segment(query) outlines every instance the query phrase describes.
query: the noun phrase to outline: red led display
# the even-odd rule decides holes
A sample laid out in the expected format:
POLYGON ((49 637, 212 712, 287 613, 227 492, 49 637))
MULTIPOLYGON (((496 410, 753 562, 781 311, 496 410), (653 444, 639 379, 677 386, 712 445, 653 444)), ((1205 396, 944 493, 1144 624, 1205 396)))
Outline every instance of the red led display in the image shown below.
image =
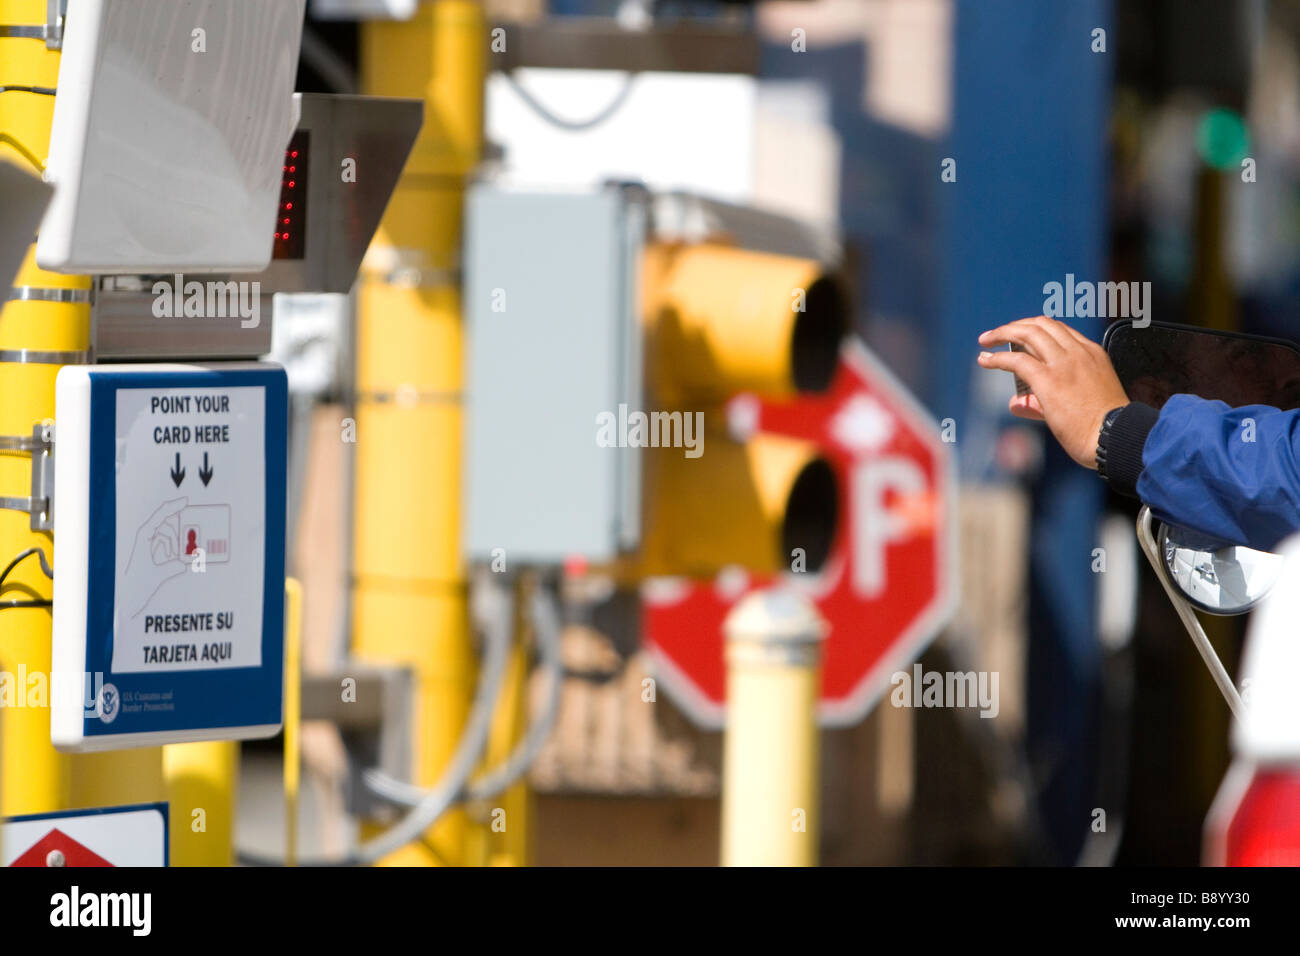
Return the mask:
POLYGON ((294 135, 285 153, 282 175, 280 201, 275 227, 273 254, 273 259, 302 259, 305 253, 305 230, 307 206, 307 167, 310 133, 299 129, 294 135))

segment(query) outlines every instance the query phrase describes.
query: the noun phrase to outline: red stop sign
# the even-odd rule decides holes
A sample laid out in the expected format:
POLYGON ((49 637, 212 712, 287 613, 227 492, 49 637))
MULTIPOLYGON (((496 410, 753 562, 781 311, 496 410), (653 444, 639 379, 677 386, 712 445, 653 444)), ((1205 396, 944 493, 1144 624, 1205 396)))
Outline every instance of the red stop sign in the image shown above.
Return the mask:
MULTIPOLYGON (((781 577, 809 595, 831 627, 824 648, 819 717, 824 725, 850 725, 861 720, 890 685, 891 674, 912 664, 950 617, 955 597, 955 483, 948 446, 941 440, 940 427, 864 345, 855 340, 845 349, 832 388, 824 394, 776 404, 741 397, 739 408, 758 431, 815 441, 836 473, 840 491, 840 521, 830 557, 819 573, 789 573, 781 577)), ((737 570, 722 573, 713 583, 658 578, 643 587, 644 635, 661 683, 697 724, 721 728, 725 715, 725 671, 721 628, 727 612, 746 592, 775 582, 737 570)))

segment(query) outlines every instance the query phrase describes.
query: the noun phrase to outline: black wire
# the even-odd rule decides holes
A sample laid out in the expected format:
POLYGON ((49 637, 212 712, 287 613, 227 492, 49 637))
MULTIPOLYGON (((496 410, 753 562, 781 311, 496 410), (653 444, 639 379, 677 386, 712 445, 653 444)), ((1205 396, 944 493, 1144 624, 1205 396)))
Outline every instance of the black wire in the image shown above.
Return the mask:
MULTIPOLYGON (((18 554, 0 573, 0 589, 3 589, 7 577, 19 563, 33 555, 37 555, 42 571, 48 578, 53 579, 53 572, 49 565, 44 552, 40 547, 32 547, 18 554)), ((34 600, 14 600, 0 602, 0 610, 16 608, 52 607, 52 601, 47 599, 38 599, 34 600)))
POLYGON ((2 588, 7 577, 20 562, 33 555, 37 555, 43 573, 52 580, 54 576, 42 548, 38 547, 31 547, 17 555, 5 568, 0 574, 0 588, 2 588))
POLYGON ((0 86, 0 93, 9 92, 24 92, 41 95, 55 96, 57 92, 56 88, 19 85, 9 85, 5 86, 0 86))

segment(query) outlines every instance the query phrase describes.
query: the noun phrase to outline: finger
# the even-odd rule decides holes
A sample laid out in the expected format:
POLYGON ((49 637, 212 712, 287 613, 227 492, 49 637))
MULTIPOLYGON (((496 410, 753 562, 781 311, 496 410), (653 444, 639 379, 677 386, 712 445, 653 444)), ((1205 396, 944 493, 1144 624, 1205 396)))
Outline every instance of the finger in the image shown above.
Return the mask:
POLYGON ((988 346, 1014 343, 1027 349, 1038 358, 1045 362, 1058 357, 1063 353, 1064 349, 1056 339, 1039 327, 1028 320, 1021 320, 1027 324, 1015 323, 995 329, 981 337, 981 344, 988 346))
POLYGON ((1004 344, 1010 340, 1005 337, 1006 330, 1015 330, 1033 326, 1039 317, 1025 317, 982 333, 979 337, 979 344, 986 346, 1004 344), (1000 333, 1003 337, 997 337, 1000 333))
POLYGON ((1062 349, 1072 348, 1075 344, 1076 338, 1071 333, 1075 331, 1066 323, 1041 314, 1026 321, 1050 336, 1062 349))
POLYGON ((1073 327, 1065 323, 1060 323, 1061 327, 1067 332, 1073 341, 1087 348, 1092 348, 1101 349, 1099 344, 1073 327))
POLYGON ((1014 395, 1009 402, 1009 412, 1019 418, 1037 421, 1044 421, 1045 417, 1036 396, 1032 395, 1014 395))
POLYGON ((155 534, 151 540, 151 547, 155 554, 161 551, 166 559, 172 559, 175 555, 175 549, 173 543, 170 538, 164 535, 155 534))
POLYGON ((1058 325, 1070 338, 1076 342, 1087 345, 1093 344, 1093 341, 1075 328, 1067 323, 1059 322, 1058 325))
POLYGON ((151 515, 146 521, 145 526, 152 527, 157 523, 182 511, 188 504, 188 497, 184 496, 163 502, 151 515))
POLYGON ((998 352, 981 352, 977 360, 982 367, 1007 371, 1020 376, 1033 391, 1039 376, 1039 372, 1044 369, 1043 363, 1027 352, 998 352))
POLYGON ((1027 334, 1027 329, 1037 329, 1062 349, 1070 348, 1076 342, 1085 342, 1089 341, 1067 324, 1044 315, 1040 315, 1021 319, 982 334, 979 339, 980 344, 985 346, 1003 344, 1009 341, 1021 341, 1013 336, 1017 334, 1027 334))

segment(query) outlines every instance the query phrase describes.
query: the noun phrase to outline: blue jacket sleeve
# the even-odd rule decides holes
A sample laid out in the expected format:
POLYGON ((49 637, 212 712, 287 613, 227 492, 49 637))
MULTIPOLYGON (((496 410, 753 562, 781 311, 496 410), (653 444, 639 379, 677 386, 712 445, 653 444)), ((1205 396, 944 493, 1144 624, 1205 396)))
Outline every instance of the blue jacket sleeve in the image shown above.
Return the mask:
POLYGON ((1147 436, 1142 455, 1142 471, 1137 483, 1137 493, 1159 518, 1227 541, 1271 551, 1282 539, 1300 528, 1300 410, 1282 411, 1264 404, 1231 408, 1221 401, 1210 401, 1186 394, 1170 397, 1147 436))

